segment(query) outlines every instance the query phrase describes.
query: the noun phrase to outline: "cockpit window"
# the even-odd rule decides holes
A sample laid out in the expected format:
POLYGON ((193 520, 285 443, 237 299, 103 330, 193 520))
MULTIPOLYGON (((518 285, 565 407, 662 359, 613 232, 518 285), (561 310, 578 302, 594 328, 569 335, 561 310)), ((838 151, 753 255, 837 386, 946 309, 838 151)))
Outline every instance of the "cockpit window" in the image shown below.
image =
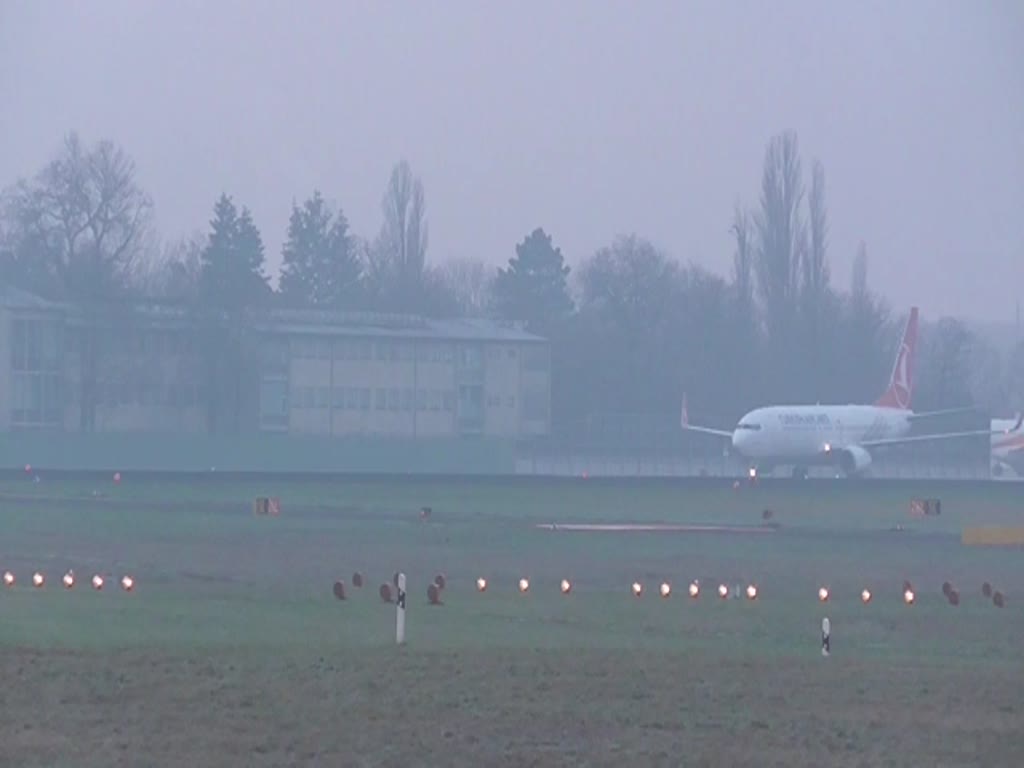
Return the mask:
POLYGON ((761 425, 759 424, 748 422, 739 422, 737 429, 742 430, 758 431, 761 429, 761 425))

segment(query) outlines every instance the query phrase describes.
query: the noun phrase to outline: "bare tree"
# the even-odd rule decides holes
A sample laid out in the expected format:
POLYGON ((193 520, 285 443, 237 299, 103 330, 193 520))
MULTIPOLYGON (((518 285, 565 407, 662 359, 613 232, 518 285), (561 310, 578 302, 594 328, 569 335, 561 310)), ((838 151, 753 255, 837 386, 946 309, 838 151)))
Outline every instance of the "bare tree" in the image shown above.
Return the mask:
POLYGON ((835 394, 850 402, 864 402, 880 393, 896 350, 892 346, 897 340, 897 331, 902 329, 891 325, 889 309, 882 300, 871 292, 868 283, 868 257, 865 244, 861 241, 853 263, 849 296, 845 297, 842 325, 835 337, 836 344, 843 352, 834 359, 836 376, 833 381, 835 394))
POLYGON ((60 152, 34 179, 21 181, 5 195, 11 254, 9 271, 16 280, 41 293, 73 302, 77 308, 74 334, 79 362, 78 379, 81 429, 94 429, 101 329, 123 327, 129 310, 124 304, 131 281, 133 264, 149 245, 151 201, 136 183, 134 162, 123 150, 106 140, 87 149, 75 133, 67 136, 60 152))
POLYGON ((972 343, 968 351, 968 380, 971 399, 974 404, 996 414, 1001 413, 1010 397, 1009 377, 1005 375, 1003 358, 996 349, 975 334, 972 338, 972 343))
POLYGON ((803 289, 811 298, 820 299, 828 289, 830 273, 827 257, 827 248, 828 226, 825 202, 825 185, 823 165, 817 159, 813 165, 811 186, 808 198, 809 218, 809 246, 802 262, 803 272, 803 289))
POLYGON ((461 315, 471 317, 480 317, 486 314, 491 305, 491 292, 495 277, 493 271, 487 268, 481 260, 467 258, 445 262, 439 269, 440 278, 450 295, 454 298, 461 315))
POLYGON ((419 312, 428 238, 424 190, 421 180, 414 177, 407 161, 402 160, 393 169, 382 203, 384 221, 371 258, 371 271, 376 275, 382 301, 397 308, 419 312))
POLYGON ((809 375, 805 379, 810 388, 804 395, 820 400, 823 392, 825 340, 829 335, 828 323, 830 314, 827 310, 830 302, 830 273, 827 257, 827 245, 828 227, 825 200, 825 183, 823 165, 816 159, 813 164, 811 184, 808 200, 809 227, 801 231, 800 261, 802 276, 800 295, 805 357, 809 375))
POLYGON ((130 276, 133 263, 146 245, 152 207, 150 199, 136 184, 134 163, 125 152, 108 141, 102 141, 90 149, 85 148, 75 133, 65 139, 62 151, 31 182, 23 181, 14 189, 12 203, 20 244, 31 251, 23 256, 38 260, 36 271, 47 275, 49 293, 81 302, 108 299, 123 292, 130 276))
POLYGON ((851 272, 851 295, 854 299, 866 297, 869 293, 867 285, 867 272, 868 266, 866 245, 863 241, 858 244, 858 249, 853 264, 851 272))
POLYGON ((754 217, 758 238, 757 267, 758 285, 770 325, 781 322, 797 293, 799 270, 799 248, 804 226, 800 211, 804 193, 796 134, 788 133, 772 138, 766 153, 762 179, 761 208, 754 217))
POLYGON ((198 296, 199 283, 201 271, 201 256, 206 237, 201 233, 195 233, 191 236, 168 242, 163 245, 158 255, 138 260, 133 270, 132 281, 136 293, 144 297, 177 301, 194 301, 198 296))
POLYGON ((801 208, 804 193, 797 138, 792 132, 772 137, 766 151, 762 178, 760 208, 754 219, 758 238, 756 266, 757 282, 762 303, 770 353, 773 364, 771 372, 776 391, 792 391, 795 384, 792 372, 798 369, 797 352, 799 343, 795 336, 796 314, 799 285, 801 252, 805 236, 801 208))
POLYGON ((753 278, 754 256, 754 233, 752 221, 749 214, 738 205, 734 209, 733 221, 730 230, 736 241, 736 248, 733 258, 733 276, 736 298, 740 312, 753 316, 754 288, 753 278))
POLYGON ((943 316, 934 326, 923 326, 919 358, 918 393, 916 407, 922 410, 938 410, 948 408, 967 407, 973 405, 972 399, 970 367, 972 350, 976 344, 974 334, 958 319, 943 316))
POLYGON ((1006 385, 1008 405, 1017 412, 1024 411, 1024 341, 1018 341, 1008 353, 1006 372, 1007 383, 1006 385))
MULTIPOLYGON (((733 311, 729 313, 731 342, 722 353, 732 358, 736 368, 759 365, 758 313, 755 298, 755 283, 756 233, 752 215, 737 204, 734 209, 730 231, 735 241, 735 249, 733 254, 732 293, 733 311)), ((729 391, 727 395, 732 406, 751 406, 756 397, 757 382, 745 377, 730 376, 725 379, 729 391)), ((737 415, 730 412, 730 417, 737 415)))

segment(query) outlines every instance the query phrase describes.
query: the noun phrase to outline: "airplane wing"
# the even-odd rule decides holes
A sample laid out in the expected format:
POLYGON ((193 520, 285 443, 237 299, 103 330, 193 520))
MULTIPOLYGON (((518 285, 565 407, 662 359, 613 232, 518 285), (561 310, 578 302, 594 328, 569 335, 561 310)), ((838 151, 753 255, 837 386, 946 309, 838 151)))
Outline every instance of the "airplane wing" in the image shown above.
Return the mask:
POLYGON ((975 436, 990 436, 994 434, 1009 434, 1020 430, 1024 419, 1024 413, 1018 417, 1015 427, 1008 430, 979 430, 921 435, 908 437, 884 439, 860 442, 860 446, 867 449, 884 446, 888 446, 921 442, 970 437, 975 436))
POLYGON ((722 430, 711 428, 691 425, 688 416, 687 398, 685 392, 682 401, 681 416, 680 425, 682 429, 705 434, 715 435, 721 437, 731 438, 733 434, 732 431, 722 430))
POLYGON ((911 422, 948 415, 976 412, 980 409, 974 407, 962 407, 956 408, 910 414, 907 418, 911 422))

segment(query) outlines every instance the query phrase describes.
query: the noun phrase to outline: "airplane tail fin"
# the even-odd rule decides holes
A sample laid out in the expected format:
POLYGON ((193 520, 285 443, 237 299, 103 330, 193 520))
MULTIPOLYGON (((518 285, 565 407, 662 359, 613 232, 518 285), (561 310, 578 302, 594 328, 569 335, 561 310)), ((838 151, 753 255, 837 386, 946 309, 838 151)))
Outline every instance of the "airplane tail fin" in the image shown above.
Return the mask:
POLYGON ((876 402, 875 406, 902 409, 910 409, 913 395, 918 325, 918 307, 912 307, 896 357, 888 388, 876 402))

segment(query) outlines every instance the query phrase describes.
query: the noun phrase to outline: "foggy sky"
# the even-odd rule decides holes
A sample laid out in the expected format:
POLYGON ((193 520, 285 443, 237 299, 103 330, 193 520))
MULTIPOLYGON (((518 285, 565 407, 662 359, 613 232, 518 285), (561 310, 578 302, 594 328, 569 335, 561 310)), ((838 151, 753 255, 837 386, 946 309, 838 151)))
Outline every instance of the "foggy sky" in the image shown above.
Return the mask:
POLYGON ((430 235, 429 262, 472 256, 503 265, 526 232, 543 225, 573 266, 618 234, 635 231, 679 258, 728 275, 732 248, 728 230, 734 203, 756 205, 765 143, 774 132, 798 131, 807 179, 814 156, 825 163, 833 280, 845 289, 858 241, 868 244, 870 282, 902 310, 915 302, 926 316, 948 313, 986 321, 1012 322, 1024 277, 1024 6, 1014 2, 610 2, 286 2, 102 0, 88 3, 0 0, 0 187, 33 173, 59 148, 63 133, 76 129, 87 142, 110 137, 136 159, 140 183, 153 196, 160 232, 167 239, 206 229, 216 197, 224 190, 252 209, 275 273, 291 203, 317 188, 343 207, 356 233, 371 237, 381 224, 380 200, 392 163, 405 156, 425 184, 430 235))

